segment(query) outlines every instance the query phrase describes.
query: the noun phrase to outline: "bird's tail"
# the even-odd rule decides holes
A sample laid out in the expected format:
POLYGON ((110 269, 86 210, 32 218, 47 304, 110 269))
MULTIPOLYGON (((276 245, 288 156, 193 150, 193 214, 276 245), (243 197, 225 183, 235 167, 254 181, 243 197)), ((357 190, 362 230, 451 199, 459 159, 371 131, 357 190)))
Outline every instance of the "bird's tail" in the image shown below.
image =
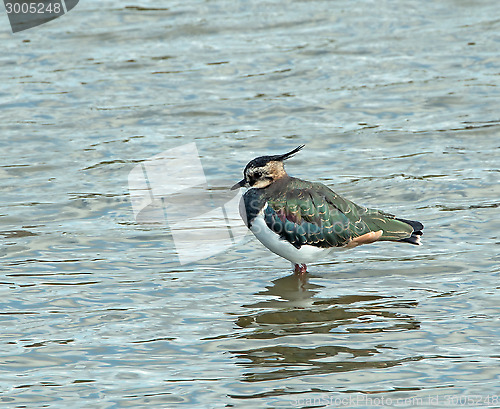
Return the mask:
POLYGON ((371 231, 378 231, 382 229, 383 233, 379 240, 384 241, 405 242, 416 245, 420 245, 420 236, 423 234, 422 231, 424 227, 422 223, 415 221, 399 218, 384 212, 371 210, 370 215, 362 216, 362 220, 366 223, 371 231))
POLYGON ((422 231, 424 227, 423 224, 417 221, 414 221, 400 218, 396 218, 396 220, 400 221, 409 225, 413 228, 413 232, 412 232, 410 237, 399 240, 401 242, 405 242, 416 245, 421 245, 420 237, 421 237, 423 233, 422 231))

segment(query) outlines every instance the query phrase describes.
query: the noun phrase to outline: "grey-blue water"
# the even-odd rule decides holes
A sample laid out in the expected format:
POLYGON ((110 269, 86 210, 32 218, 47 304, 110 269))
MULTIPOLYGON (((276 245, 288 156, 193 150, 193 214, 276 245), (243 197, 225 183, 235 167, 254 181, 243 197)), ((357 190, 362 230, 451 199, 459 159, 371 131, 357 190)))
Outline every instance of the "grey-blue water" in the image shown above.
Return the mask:
POLYGON ((210 1, 130 2, 86 0, 64 16, 42 26, 12 35, 5 12, 0 33, 1 192, 0 211, 1 258, 0 406, 4 408, 168 408, 183 405, 190 408, 419 407, 500 407, 499 287, 500 7, 497 0, 420 2, 408 1, 210 1), (130 200, 128 174, 137 166, 166 151, 195 141, 209 188, 214 195, 240 180, 245 163, 259 155, 283 153, 304 142, 307 148, 286 164, 291 175, 324 183, 355 202, 424 222, 424 246, 384 243, 365 246, 311 264, 306 284, 293 275, 289 263, 266 250, 250 236, 203 261, 181 265, 169 226, 136 222, 130 200))

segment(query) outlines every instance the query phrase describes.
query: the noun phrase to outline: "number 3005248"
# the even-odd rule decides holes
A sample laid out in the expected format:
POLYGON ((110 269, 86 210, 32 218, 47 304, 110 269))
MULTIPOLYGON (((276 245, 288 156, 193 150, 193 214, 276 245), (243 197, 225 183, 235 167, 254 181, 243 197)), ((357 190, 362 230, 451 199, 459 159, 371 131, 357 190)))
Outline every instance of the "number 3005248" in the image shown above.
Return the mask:
POLYGON ((37 3, 34 2, 30 3, 26 2, 18 3, 5 3, 6 10, 8 14, 14 13, 15 14, 59 14, 63 11, 61 5, 61 3, 56 1, 57 2, 37 3))

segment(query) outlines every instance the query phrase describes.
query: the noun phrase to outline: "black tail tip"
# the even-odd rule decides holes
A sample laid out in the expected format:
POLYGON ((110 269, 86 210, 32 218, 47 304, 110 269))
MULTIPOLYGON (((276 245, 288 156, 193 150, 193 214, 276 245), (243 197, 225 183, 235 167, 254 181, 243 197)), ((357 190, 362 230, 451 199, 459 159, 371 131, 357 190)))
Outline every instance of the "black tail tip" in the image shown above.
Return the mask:
POLYGON ((421 222, 404 219, 397 218, 397 220, 401 221, 409 225, 413 228, 414 231, 412 233, 410 237, 400 240, 401 242, 405 242, 416 245, 421 245, 421 241, 420 238, 423 234, 422 230, 423 230, 424 226, 421 222))

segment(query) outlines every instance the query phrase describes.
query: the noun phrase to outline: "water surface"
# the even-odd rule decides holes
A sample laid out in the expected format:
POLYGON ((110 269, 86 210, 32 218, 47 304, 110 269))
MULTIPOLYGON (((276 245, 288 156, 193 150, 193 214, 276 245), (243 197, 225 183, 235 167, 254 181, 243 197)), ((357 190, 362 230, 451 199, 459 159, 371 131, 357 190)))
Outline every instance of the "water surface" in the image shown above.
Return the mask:
POLYGON ((2 125, 0 236, 2 321, 0 364, 2 407, 80 407, 84 408, 197 407, 437 407, 498 407, 499 359, 499 164, 500 43, 497 1, 447 1, 435 3, 348 1, 230 2, 224 0, 158 3, 82 2, 67 15, 37 28, 13 35, 5 27, 2 33, 0 104, 2 125), (312 265, 306 283, 292 274, 289 263, 268 252, 249 235, 244 242, 197 264, 180 265, 168 227, 136 223, 129 199, 127 177, 134 166, 163 151, 195 141, 209 185, 215 194, 239 180, 244 165, 255 156, 285 152, 304 142, 307 147, 286 165, 290 175, 322 182, 356 202, 425 223, 424 247, 383 243, 346 251, 312 265))

